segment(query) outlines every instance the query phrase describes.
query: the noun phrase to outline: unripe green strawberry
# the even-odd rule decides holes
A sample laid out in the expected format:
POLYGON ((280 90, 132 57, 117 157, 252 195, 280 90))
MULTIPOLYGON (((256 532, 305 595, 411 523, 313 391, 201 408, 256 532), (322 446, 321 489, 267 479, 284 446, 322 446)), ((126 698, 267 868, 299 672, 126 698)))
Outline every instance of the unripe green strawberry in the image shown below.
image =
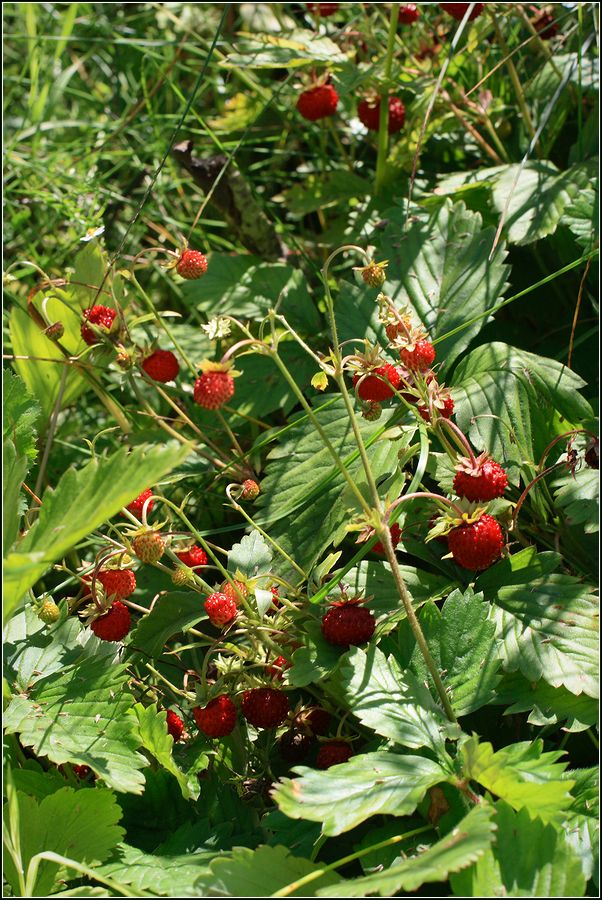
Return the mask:
POLYGON ((58 620, 60 616, 60 611, 58 605, 50 598, 46 598, 38 610, 37 613, 38 618, 46 624, 52 624, 58 620))
POLYGON ((161 535, 157 531, 150 530, 140 533, 133 538, 132 543, 132 547, 136 556, 144 563, 155 563, 162 557, 165 547, 165 543, 161 535))
POLYGON ((181 586, 185 585, 189 582, 191 573, 187 567, 180 567, 180 566, 174 570, 171 577, 172 583, 176 586, 181 586))

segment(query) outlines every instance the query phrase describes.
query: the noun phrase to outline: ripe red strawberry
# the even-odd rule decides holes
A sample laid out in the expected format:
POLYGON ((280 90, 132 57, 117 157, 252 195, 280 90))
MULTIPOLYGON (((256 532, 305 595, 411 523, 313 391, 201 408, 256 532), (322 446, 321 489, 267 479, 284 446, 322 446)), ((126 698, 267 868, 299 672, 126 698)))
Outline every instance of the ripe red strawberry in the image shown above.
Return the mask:
MULTIPOLYGON (((440 406, 438 402, 437 407, 440 415, 446 418, 450 418, 454 411, 454 402, 452 398, 449 394, 440 396, 440 406)), ((419 405, 417 409, 420 415, 425 421, 430 422, 431 418, 429 410, 423 405, 419 405)))
POLYGON ((339 95, 333 86, 329 84, 317 85, 302 92, 299 96, 297 101, 296 108, 303 118, 309 121, 316 121, 334 114, 338 103, 339 95))
POLYGON ((283 723, 289 713, 289 700, 286 694, 280 690, 273 688, 255 688, 244 692, 241 707, 243 715, 249 723, 258 728, 273 728, 283 723))
POLYGON ((339 3, 317 3, 309 2, 305 4, 309 12, 320 17, 328 17, 334 14, 339 10, 339 3))
POLYGON ((215 738, 227 736, 232 732, 236 724, 236 709, 231 699, 226 695, 220 695, 208 703, 205 707, 196 707, 192 710, 195 721, 199 730, 209 737, 215 738))
POLYGON ((60 610, 57 604, 50 598, 46 598, 37 610, 37 617, 46 624, 52 624, 58 620, 60 616, 60 610))
POLYGON ((96 326, 108 334, 111 330, 116 316, 115 310, 102 305, 96 305, 83 311, 82 315, 84 320, 81 326, 81 335, 84 341, 89 345, 93 345, 99 342, 100 339, 86 323, 90 323, 96 326))
POLYGON ((290 668, 292 664, 283 656, 281 655, 276 658, 272 664, 266 668, 266 672, 272 679, 283 680, 283 674, 284 670, 290 668))
POLYGON ((204 604, 204 608, 210 621, 214 626, 221 627, 233 621, 237 613, 237 605, 235 601, 221 592, 215 592, 208 597, 204 604))
POLYGON ((420 13, 416 5, 417 4, 407 4, 399 8, 399 21, 403 24, 412 24, 420 18, 420 13))
POLYGON ((135 554, 143 563, 156 563, 162 556, 165 548, 165 544, 164 540, 159 532, 152 530, 147 530, 135 536, 132 541, 132 547, 135 554))
POLYGON ((472 465, 469 459, 463 458, 459 462, 453 484, 454 490, 459 497, 464 497, 471 501, 488 501, 502 496, 507 486, 508 480, 504 470, 497 462, 485 455, 477 459, 476 466, 472 465))
POLYGON ((97 581, 101 583, 106 593, 107 597, 114 597, 118 600, 122 600, 130 596, 136 590, 136 578, 134 573, 128 569, 116 570, 109 569, 98 572, 97 577, 97 581))
POLYGON ((240 595, 245 598, 249 596, 249 590, 243 582, 237 581, 230 582, 225 580, 220 587, 220 592, 228 598, 232 600, 236 603, 240 602, 240 595))
POLYGON ((422 339, 415 342, 412 349, 404 348, 400 350, 400 357, 403 364, 409 369, 423 372, 429 369, 434 361, 436 354, 435 348, 427 339, 422 339))
POLYGON ((175 554, 182 563, 188 567, 193 568, 206 565, 208 561, 207 555, 202 548, 195 544, 187 550, 181 551, 177 551, 175 554))
POLYGON ((92 770, 89 766, 84 764, 80 765, 76 764, 73 764, 72 767, 75 774, 78 778, 82 780, 86 780, 93 774, 92 770))
POLYGON ((184 728, 184 724, 181 718, 172 710, 167 710, 166 725, 168 733, 172 736, 174 743, 179 741, 181 739, 184 728))
POLYGON ((283 734, 279 741, 279 750, 282 757, 290 763, 298 763, 303 761, 307 757, 312 744, 312 739, 309 735, 292 728, 283 734))
POLYGON ((171 351, 157 349, 142 362, 142 367, 148 376, 154 380, 159 382, 166 383, 173 380, 177 377, 180 367, 177 359, 171 351))
POLYGON ((352 602, 345 602, 331 607, 322 618, 321 630, 324 637, 329 643, 341 646, 358 645, 367 641, 372 637, 376 624, 373 614, 367 609, 352 602))
POLYGON ((253 501, 260 495, 260 487, 258 483, 251 479, 246 479, 242 485, 241 499, 245 501, 253 501))
POLYGON ((400 381, 400 375, 395 366, 386 362, 385 364, 373 369, 371 373, 362 378, 362 373, 356 373, 353 377, 353 384, 354 388, 360 381, 357 391, 360 398, 365 401, 380 401, 391 398, 394 394, 394 389, 398 388, 400 381))
MULTIPOLYGON (((380 97, 374 100, 367 98, 359 102, 357 110, 358 117, 364 126, 372 131, 379 131, 380 107, 380 97)), ((398 97, 390 97, 388 101, 389 110, 388 121, 388 134, 394 134, 400 131, 404 124, 405 120, 405 108, 403 102, 398 97)))
POLYGON ((475 522, 460 526, 451 530, 448 535, 448 545, 455 562, 464 568, 474 571, 479 571, 487 568, 501 556, 503 544, 502 530, 497 520, 488 514, 484 514, 475 522))
MULTIPOLYGON (((461 21, 470 5, 469 3, 439 3, 440 8, 451 16, 457 21, 461 21)), ((483 11, 485 4, 483 3, 476 3, 473 10, 470 15, 468 21, 471 21, 477 18, 483 11)))
MULTIPOLYGON (((152 490, 148 487, 126 507, 132 514, 140 518, 142 515, 144 504, 152 495, 152 490)), ((150 500, 147 506, 147 514, 150 513, 154 505, 154 500, 150 500)))
MULTIPOLYGON (((389 530, 394 550, 399 543, 402 533, 399 524, 396 522, 391 525, 389 530)), ((385 555, 385 550, 383 544, 379 541, 373 546, 373 552, 381 555, 385 555)))
POLYGON ((314 707, 302 712, 298 717, 302 725, 308 728, 314 736, 319 736, 326 735, 330 729, 331 715, 328 711, 320 707, 314 707))
POLYGON ((181 252, 176 267, 177 273, 182 277, 188 280, 192 280, 197 279, 203 276, 207 270, 208 265, 206 257, 199 251, 187 249, 181 252))
POLYGON ((234 394, 234 380, 230 374, 226 371, 206 371, 195 381, 193 396, 195 402, 202 407, 206 409, 217 409, 224 405, 234 394))
POLYGON ((346 762, 353 754, 351 747, 346 741, 338 740, 333 740, 325 743, 321 746, 316 759, 316 768, 324 770, 333 766, 346 762))
POLYGON ((115 642, 122 640, 129 632, 131 625, 131 618, 129 610, 122 602, 117 600, 113 602, 107 613, 92 622, 90 627, 97 637, 104 641, 115 642))

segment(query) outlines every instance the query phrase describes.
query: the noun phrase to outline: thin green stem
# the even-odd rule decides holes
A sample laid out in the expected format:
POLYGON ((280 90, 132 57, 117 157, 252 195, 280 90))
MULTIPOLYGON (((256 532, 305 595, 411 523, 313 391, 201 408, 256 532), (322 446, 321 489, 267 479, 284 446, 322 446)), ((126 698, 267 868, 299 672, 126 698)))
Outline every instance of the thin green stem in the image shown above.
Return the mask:
POLYGON ((271 898, 286 897, 308 884, 324 875, 341 867, 367 854, 402 842, 411 838, 434 830, 433 826, 429 824, 405 833, 391 837, 368 847, 364 847, 317 870, 289 884, 272 894, 271 898))
POLYGON ((382 191, 386 175, 386 163, 388 152, 389 139, 388 124, 389 117, 388 86, 391 76, 394 48, 399 16, 399 4, 393 4, 391 10, 386 57, 384 67, 385 95, 380 97, 378 144, 375 183, 375 195, 378 196, 382 191))

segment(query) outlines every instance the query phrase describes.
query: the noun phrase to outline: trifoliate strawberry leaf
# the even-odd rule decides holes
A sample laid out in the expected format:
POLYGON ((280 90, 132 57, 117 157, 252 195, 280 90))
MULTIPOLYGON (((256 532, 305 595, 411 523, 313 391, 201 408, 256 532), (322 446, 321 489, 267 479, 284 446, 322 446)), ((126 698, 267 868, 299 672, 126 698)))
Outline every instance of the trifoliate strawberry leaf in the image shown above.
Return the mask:
POLYGON ((470 868, 450 878, 455 896, 476 897, 511 896, 582 897, 585 892, 585 881, 579 860, 564 838, 563 834, 537 817, 531 818, 527 808, 516 812, 506 803, 500 801, 495 804, 496 843, 470 868))
MULTIPOLYGON (((422 608, 419 615, 420 623, 426 640, 449 695, 452 706, 457 716, 466 715, 491 702, 500 677, 498 673, 500 662, 497 646, 495 624, 488 619, 489 605, 483 601, 483 594, 475 594, 469 587, 463 594, 460 590, 453 591, 447 598, 441 610, 432 601, 422 608)), ((400 636, 401 654, 399 658, 402 665, 410 667, 419 680, 429 683, 434 691, 431 677, 408 624, 404 621, 400 636)))
MULTIPOLYGON (((495 837, 496 826, 493 817, 494 810, 491 805, 483 803, 473 809, 444 837, 426 849, 407 858, 402 857, 385 869, 363 877, 338 883, 336 887, 337 897, 396 896, 416 891, 421 885, 436 882, 445 882, 450 875, 472 865, 488 851, 495 837)), ((317 889, 316 896, 329 896, 325 890, 317 889)))
POLYGON ((567 429, 567 423, 579 422, 592 416, 591 406, 579 393, 585 382, 562 363, 499 343, 482 345, 461 360, 452 374, 457 424, 469 437, 474 447, 478 449, 486 448, 497 460, 506 460, 508 468, 517 467, 519 461, 538 459, 551 439, 567 429), (554 410, 565 420, 555 424, 554 410))
POLYGON ((493 702, 505 705, 504 715, 510 715, 529 712, 527 723, 537 726, 562 724, 564 731, 571 732, 583 731, 597 724, 599 716, 599 705, 597 700, 583 693, 578 696, 570 692, 564 686, 553 687, 542 680, 530 682, 519 671, 511 674, 506 674, 496 688, 496 698, 493 702))
POLYGON ((526 583, 498 587, 492 598, 491 616, 496 625, 504 671, 512 673, 518 670, 532 683, 543 679, 553 687, 563 686, 576 695, 598 696, 598 625, 599 607, 592 588, 567 575, 553 573, 526 583))
POLYGON ((554 496, 555 506, 560 509, 567 525, 582 525, 586 533, 596 533, 599 529, 599 471, 588 468, 584 468, 574 473, 566 471, 553 481, 551 485, 554 490, 554 496))
POLYGON ((465 776, 478 782, 494 795, 506 801, 515 809, 526 807, 532 815, 537 815, 548 821, 561 811, 569 808, 573 801, 570 792, 574 783, 562 777, 568 762, 557 763, 564 751, 543 752, 543 740, 513 744, 496 752, 489 742, 480 743, 475 735, 462 743, 461 752, 465 776))
POLYGON ((194 777, 191 784, 179 768, 174 760, 172 752, 174 745, 173 737, 167 732, 166 711, 158 711, 154 703, 145 708, 138 702, 130 712, 137 720, 135 730, 140 746, 146 750, 156 759, 159 764, 176 778, 184 799, 197 799, 199 792, 198 778, 194 777))
POLYGON ((125 665, 114 665, 108 657, 92 657, 63 667, 61 673, 43 677, 36 682, 27 695, 14 697, 5 712, 5 728, 8 733, 19 734, 22 745, 32 748, 38 757, 45 757, 57 764, 69 762, 89 766, 110 787, 118 791, 140 793, 145 779, 139 770, 146 764, 146 758, 137 752, 138 743, 133 720, 125 714, 135 701, 125 688, 129 675, 125 665))
POLYGON ((431 341, 437 340, 437 359, 443 371, 447 370, 485 325, 488 319, 486 315, 454 334, 450 332, 497 305, 504 294, 509 268, 504 262, 506 252, 501 242, 490 261, 489 256, 493 247, 495 228, 483 228, 480 214, 468 210, 462 201, 455 204, 448 200, 435 212, 412 205, 407 226, 405 209, 398 207, 387 211, 385 215, 388 224, 377 244, 377 257, 389 260, 386 283, 383 289, 398 307, 410 306, 430 336, 431 341))
POLYGON ((322 772, 299 766, 294 771, 300 776, 293 779, 282 779, 273 792, 273 797, 281 811, 292 819, 301 818, 322 823, 323 834, 333 836, 349 830, 374 815, 387 814, 405 816, 411 814, 431 786, 448 778, 448 774, 437 762, 414 755, 399 755, 384 751, 359 755, 322 772))
POLYGON ((359 648, 351 648, 343 659, 336 678, 337 689, 342 691, 350 710, 367 727, 405 747, 416 748, 427 747, 435 752, 444 766, 452 764, 445 750, 445 740, 460 737, 460 729, 448 721, 443 711, 435 702, 425 685, 420 683, 411 672, 403 672, 392 657, 388 658, 375 646, 371 646, 365 651, 359 648))
MULTIPOLYGON (((19 791, 15 791, 18 805, 20 855, 26 877, 33 871, 29 868, 32 860, 39 852, 50 851, 90 866, 96 866, 105 860, 124 835, 123 829, 116 824, 121 817, 121 811, 113 794, 108 790, 100 788, 75 790, 69 787, 63 787, 38 802, 35 798, 19 791)), ((55 891, 64 879, 78 877, 77 873, 55 863, 42 860, 29 886, 33 890, 28 896, 46 896, 55 891)), ((17 895, 19 895, 19 884, 14 867, 7 853, 6 875, 17 895)))
POLYGON ((55 488, 44 491, 39 516, 18 546, 17 550, 9 555, 5 571, 5 617, 11 613, 23 596, 58 558, 59 559, 83 538, 117 513, 141 492, 183 461, 190 452, 190 448, 174 444, 160 447, 140 446, 131 451, 124 447, 108 458, 95 458, 79 470, 71 468, 66 471, 55 488))
POLYGON ((228 854, 224 854, 212 861, 208 873, 197 878, 195 882, 195 888, 201 896, 258 897, 271 897, 278 891, 288 888, 286 896, 307 896, 305 888, 305 879, 310 875, 316 874, 311 883, 311 895, 317 887, 327 890, 340 883, 340 876, 333 872, 323 874, 321 865, 291 854, 289 849, 280 845, 275 846, 263 845, 253 850, 239 846, 228 854), (292 890, 293 884, 300 880, 304 882, 297 888, 292 890))
POLYGON ((249 579, 270 573, 273 555, 273 551, 258 531, 254 529, 250 534, 245 535, 239 543, 233 545, 228 554, 228 570, 233 576, 238 571, 249 579))
POLYGON ((141 618, 137 626, 131 633, 131 646, 134 651, 140 651, 154 658, 159 657, 163 652, 166 642, 175 635, 185 631, 207 617, 206 613, 203 607, 203 597, 196 592, 177 592, 162 594, 153 606, 151 611, 148 615, 141 618))

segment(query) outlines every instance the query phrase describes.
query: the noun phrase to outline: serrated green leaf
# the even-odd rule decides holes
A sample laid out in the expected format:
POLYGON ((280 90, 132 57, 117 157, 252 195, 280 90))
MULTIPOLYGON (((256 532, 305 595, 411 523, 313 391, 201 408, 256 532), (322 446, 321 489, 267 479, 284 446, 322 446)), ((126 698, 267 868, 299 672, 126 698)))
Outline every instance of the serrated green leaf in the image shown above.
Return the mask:
MULTIPOLYGON (((419 618, 424 635, 439 671, 456 715, 462 716, 474 711, 491 702, 500 678, 498 671, 501 662, 496 647, 496 627, 488 618, 490 606, 483 601, 482 595, 476 594, 469 588, 463 593, 459 590, 453 591, 447 598, 441 610, 432 601, 421 609, 419 618)), ((404 648, 402 664, 409 666, 420 681, 430 683, 433 692, 434 686, 422 656, 408 625, 404 623, 402 631, 404 648)))
POLYGON ((570 776, 574 783, 571 793, 575 799, 567 814, 561 813, 553 823, 563 834, 566 841, 580 860, 584 877, 588 881, 593 878, 595 884, 598 885, 599 835, 599 767, 593 767, 589 769, 572 769, 563 776, 570 776))
POLYGON ((543 679, 553 687, 565 686, 574 695, 584 694, 597 698, 599 689, 598 675, 599 611, 597 599, 593 595, 594 590, 571 576, 562 574, 550 574, 525 584, 502 586, 496 592, 491 612, 501 646, 502 666, 507 673, 519 670, 531 683, 543 679))
POLYGON ((592 249, 599 239, 599 200, 598 191, 595 184, 581 189, 578 195, 565 207, 562 224, 569 228, 576 241, 584 250, 588 251, 592 249))
POLYGON ((596 533, 599 529, 599 471, 588 468, 584 468, 574 473, 566 472, 552 482, 555 504, 564 514, 567 524, 572 525, 582 525, 586 533, 596 533))
POLYGON ((9 552, 17 537, 22 511, 21 507, 22 491, 22 484, 25 479, 29 466, 28 457, 24 455, 18 456, 13 440, 4 440, 3 445, 3 547, 4 557, 9 552))
POLYGON ((467 209, 463 202, 446 201, 437 211, 428 211, 412 206, 408 226, 404 228, 405 210, 400 208, 386 211, 388 224, 378 244, 378 258, 388 259, 387 280, 382 290, 398 305, 412 307, 432 339, 438 339, 437 352, 442 371, 446 370, 466 348, 487 322, 486 316, 453 335, 446 335, 473 317, 494 307, 503 296, 509 269, 503 262, 506 254, 503 243, 498 244, 491 262, 488 257, 492 249, 495 229, 483 229, 481 215, 467 209))
POLYGON ((306 333, 314 333, 320 330, 320 317, 310 296, 306 280, 301 272, 284 263, 269 264, 253 256, 232 256, 228 254, 212 253, 208 270, 203 279, 184 285, 183 290, 185 298, 210 318, 230 314, 245 319, 262 320, 271 308, 278 308, 278 312, 285 315, 290 324, 306 333))
MULTIPOLYGON (((345 881, 337 885, 337 896, 343 897, 384 896, 395 896, 402 892, 413 892, 423 884, 446 881, 450 875, 475 863, 491 846, 496 826, 492 819, 494 810, 489 804, 483 803, 470 811, 453 830, 427 849, 411 857, 394 863, 385 870, 350 881, 345 881)), ((329 896, 324 890, 317 890, 317 896, 329 896)))
POLYGON ((471 868, 450 878, 455 896, 474 897, 508 896, 547 897, 582 897, 585 892, 585 882, 578 859, 561 834, 551 825, 545 824, 538 818, 531 818, 527 809, 516 812, 507 804, 501 801, 495 804, 496 843, 471 868))
POLYGON ((598 723, 599 714, 598 701, 584 694, 577 696, 563 687, 553 687, 544 681, 530 682, 519 672, 506 675, 496 689, 496 701, 508 706, 503 715, 510 715, 529 712, 528 723, 538 726, 563 724, 563 730, 570 732, 583 731, 598 723))
POLYGON ((126 844, 121 844, 112 858, 99 869, 100 874, 130 886, 135 897, 139 892, 151 891, 153 895, 172 897, 190 897, 201 896, 194 887, 195 881, 199 876, 207 872, 210 861, 214 858, 220 847, 211 846, 204 850, 196 849, 194 853, 172 854, 152 854, 126 844))
MULTIPOLYGON (((210 871, 196 880, 195 889, 204 892, 199 896, 262 897, 269 897, 281 889, 314 872, 320 872, 320 865, 291 854, 289 849, 283 846, 262 845, 253 850, 241 847, 235 848, 231 853, 216 859, 210 864, 210 871)), ((312 892, 315 885, 324 888, 338 884, 340 877, 335 873, 325 873, 312 882, 312 892)), ((303 887, 289 892, 286 896, 306 896, 303 887)))
POLYGON ((140 793, 145 779, 139 770, 146 764, 145 757, 137 752, 138 741, 135 734, 134 721, 125 714, 135 701, 125 689, 129 674, 125 665, 114 665, 108 657, 92 657, 64 667, 60 673, 40 678, 27 695, 14 697, 6 710, 4 723, 7 734, 19 734, 22 745, 33 748, 36 754, 58 764, 69 762, 88 765, 110 787, 118 791, 140 793))
POLYGON ((527 808, 532 815, 537 815, 545 820, 550 820, 561 810, 567 809, 572 803, 570 792, 573 783, 561 778, 567 763, 557 763, 563 752, 543 752, 543 741, 525 742, 511 745, 496 752, 489 742, 479 743, 478 737, 474 736, 462 744, 461 751, 466 777, 475 780, 493 794, 509 803, 515 809, 527 808))
POLYGON ((206 613, 203 607, 203 600, 197 591, 166 593, 159 597, 149 614, 140 619, 136 627, 131 634, 131 644, 133 649, 140 650, 154 658, 159 657, 163 651, 165 644, 171 637, 192 627, 207 617, 206 613))
POLYGON ((18 457, 25 456, 34 461, 37 455, 36 437, 37 435, 35 425, 40 413, 40 406, 27 391, 24 383, 20 377, 7 369, 3 369, 3 438, 12 440, 18 457))
POLYGON ((272 550, 258 530, 254 529, 250 534, 244 535, 240 542, 233 545, 228 554, 228 571, 233 575, 238 571, 244 576, 250 579, 270 573, 273 556, 272 550))
POLYGON ((493 189, 493 202, 498 213, 502 215, 508 206, 504 229, 509 242, 521 245, 529 244, 554 232, 561 221, 565 209, 589 183, 594 170, 594 163, 590 162, 576 165, 561 173, 553 163, 534 160, 526 163, 507 166, 495 179, 493 189), (518 181, 514 184, 519 171, 518 181))
POLYGON ((175 763, 172 753, 174 742, 172 737, 168 732, 166 722, 166 712, 157 710, 156 706, 152 704, 145 708, 138 702, 132 709, 132 713, 137 719, 136 733, 140 746, 147 750, 156 759, 158 763, 175 777, 181 790, 184 799, 197 799, 199 791, 198 781, 195 777, 196 787, 193 791, 184 774, 175 763))
MULTIPOLYGON (((21 856, 26 873, 33 857, 40 852, 49 851, 55 852, 92 867, 105 860, 123 836, 124 830, 116 824, 122 816, 114 794, 102 788, 75 790, 69 787, 63 787, 38 802, 34 797, 17 791, 20 828, 19 832, 21 856)), ((65 877, 65 871, 55 863, 43 860, 39 866, 31 896, 46 896, 55 890, 60 879, 65 877)), ((18 882, 14 882, 14 872, 12 865, 6 870, 14 889, 18 894, 18 882)), ((71 872, 66 877, 74 877, 71 872)))
POLYGON ((292 687, 303 687, 321 680, 331 675, 338 667, 342 658, 341 649, 328 643, 321 634, 320 627, 317 622, 310 621, 305 625, 304 634, 305 646, 295 650, 291 659, 292 667, 287 670, 287 682, 292 687))
POLYGON ((300 777, 293 779, 284 779, 274 788, 273 796, 278 806, 285 815, 295 819, 302 818, 323 823, 323 834, 333 836, 349 830, 374 815, 388 813, 395 816, 405 816, 412 813, 430 786, 448 778, 446 771, 437 763, 419 756, 407 755, 402 756, 387 752, 375 752, 352 757, 346 762, 321 772, 299 766, 294 770, 300 777))
POLYGON ((349 708, 362 723, 379 734, 407 747, 414 748, 427 747, 435 752, 442 763, 447 766, 449 759, 445 751, 445 740, 459 736, 459 729, 448 721, 443 711, 434 701, 429 691, 409 672, 402 672, 392 657, 388 658, 375 646, 371 646, 365 651, 357 647, 349 650, 343 659, 337 677, 337 687, 342 690, 349 708))
POLYGON ((510 461, 538 459, 547 444, 555 435, 550 426, 555 409, 564 420, 563 431, 567 429, 567 423, 578 422, 591 417, 591 407, 578 393, 585 383, 564 365, 553 360, 523 351, 501 343, 482 345, 459 362, 454 372, 453 381, 457 424, 469 437, 474 447, 478 449, 486 448, 496 459, 510 461))
POLYGON ((108 458, 92 460, 79 471, 73 468, 67 470, 54 490, 48 488, 44 493, 39 516, 15 551, 8 556, 5 572, 5 616, 10 615, 21 599, 26 590, 34 584, 54 562, 66 553, 79 541, 117 513, 144 490, 184 460, 190 451, 189 447, 169 445, 164 447, 139 446, 130 453, 124 447, 108 458))

